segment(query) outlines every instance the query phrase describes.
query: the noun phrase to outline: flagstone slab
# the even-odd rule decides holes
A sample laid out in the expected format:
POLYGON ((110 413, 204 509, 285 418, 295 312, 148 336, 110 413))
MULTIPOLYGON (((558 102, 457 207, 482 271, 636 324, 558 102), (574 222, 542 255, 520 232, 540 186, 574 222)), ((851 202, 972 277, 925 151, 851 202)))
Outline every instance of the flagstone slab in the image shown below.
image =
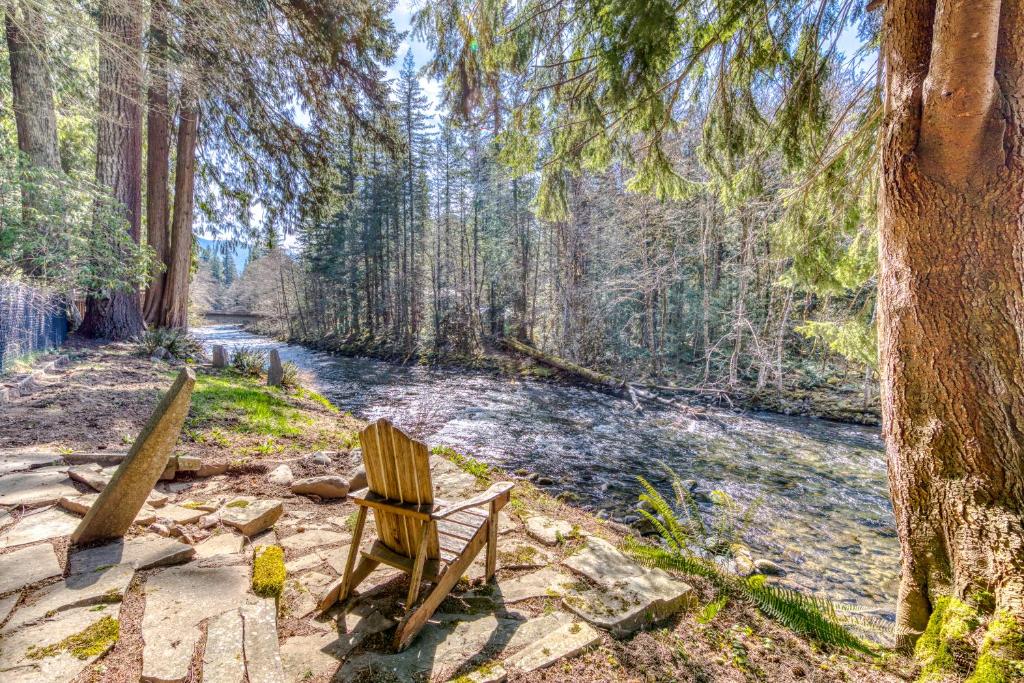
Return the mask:
POLYGON ((83 484, 98 492, 103 490, 110 481, 112 474, 104 471, 102 467, 97 464, 92 463, 71 466, 67 472, 68 476, 73 480, 83 484))
POLYGON ((574 576, 567 572, 554 567, 546 567, 534 572, 509 578, 499 579, 493 584, 486 584, 471 594, 475 596, 485 596, 497 601, 509 604, 536 597, 560 597, 573 588, 578 581, 574 576))
POLYGON ((228 503, 219 513, 222 522, 227 525, 236 528, 239 532, 248 537, 259 533, 273 526, 283 513, 283 503, 279 500, 253 500, 245 498, 240 498, 228 503))
POLYGON ((596 537, 588 537, 585 545, 581 551, 563 560, 564 565, 582 574, 598 584, 598 588, 579 591, 566 595, 563 601, 568 608, 589 622, 607 630, 617 637, 623 637, 650 623, 656 622, 695 603, 696 597, 692 588, 686 583, 676 580, 662 570, 645 568, 615 548, 611 543, 596 537))
POLYGON ((243 606, 240 610, 243 622, 245 663, 248 683, 285 683, 285 677, 279 648, 277 630, 277 611, 275 599, 261 599, 258 603, 243 606))
POLYGON ((15 611, 0 633, 7 633, 26 625, 46 620, 63 611, 84 606, 120 602, 128 588, 134 574, 134 569, 129 565, 117 565, 86 574, 71 575, 62 581, 34 592, 15 611))
POLYGON ((546 545, 551 546, 557 545, 571 534, 574 528, 568 521, 552 519, 541 515, 535 515, 526 519, 525 525, 528 535, 546 545))
POLYGON ((50 683, 73 680, 93 662, 106 652, 102 652, 82 658, 62 648, 44 657, 29 657, 30 653, 42 648, 59 643, 69 636, 83 632, 105 617, 117 618, 120 604, 104 604, 87 607, 80 607, 56 613, 43 622, 19 629, 0 638, 0 680, 21 683, 50 683))
POLYGON ((503 662, 506 668, 525 674, 549 666, 564 658, 571 657, 599 643, 602 635, 587 623, 565 624, 532 643, 522 650, 503 662))
MULTIPOLYGON (((58 502, 59 506, 73 513, 81 515, 87 514, 90 508, 95 504, 99 497, 98 493, 86 493, 73 496, 64 496, 58 502)), ((156 521, 157 513, 156 509, 147 504, 138 512, 133 524, 144 526, 148 526, 156 521)))
POLYGON ((123 564, 129 565, 137 570, 141 570, 184 563, 192 559, 197 553, 196 548, 173 539, 150 535, 146 535, 128 539, 119 539, 107 544, 73 552, 69 556, 69 574, 81 574, 96 571, 112 565, 123 564))
POLYGON ((2 624, 12 612, 20 597, 20 593, 14 593, 6 597, 0 599, 0 624, 2 624))
POLYGON ((349 659, 342 668, 335 680, 352 680, 361 672, 374 671, 403 683, 454 675, 457 671, 474 670, 480 666, 473 664, 497 658, 506 651, 514 651, 527 645, 571 621, 571 616, 563 612, 555 613, 527 620, 498 617, 492 614, 460 615, 437 614, 434 619, 441 623, 422 630, 408 648, 400 653, 390 654, 370 652, 349 659))
POLYGON ((24 515, 18 522, 0 531, 0 548, 12 547, 64 536, 71 534, 80 522, 80 518, 67 512, 59 507, 52 507, 41 511, 24 515))
POLYGON ((321 565, 327 561, 331 553, 327 551, 315 550, 293 560, 287 561, 285 565, 288 574, 293 575, 321 565))
POLYGON ((39 507, 55 503, 64 495, 75 495, 79 493, 66 473, 65 468, 56 467, 10 473, 0 478, 0 505, 39 507))
POLYGON ((27 585, 63 574, 56 555, 51 544, 43 543, 19 550, 0 556, 0 594, 20 589, 27 585))
POLYGON ((157 517, 160 519, 167 519, 176 524, 191 524, 196 522, 202 517, 208 513, 205 510, 188 508, 172 504, 168 504, 158 510, 157 517))
POLYGON ((392 621, 384 617, 369 605, 361 604, 345 615, 343 632, 339 633, 332 629, 325 633, 287 638, 281 645, 280 654, 286 680, 291 681, 301 681, 334 671, 340 664, 342 660, 368 636, 385 630, 394 625, 392 621))
POLYGON ((207 636, 203 660, 203 683, 242 683, 245 679, 245 666, 243 642, 243 622, 239 609, 233 609, 209 619, 207 630, 207 636))
POLYGON ((228 530, 227 532, 214 535, 195 546, 196 556, 200 558, 208 558, 220 555, 232 555, 241 553, 245 538, 228 530))
POLYGON ((20 451, 0 452, 0 476, 13 472, 34 469, 51 465, 60 465, 65 461, 60 454, 44 452, 20 451))
POLYGON ((337 545, 350 542, 352 537, 348 534, 324 529, 310 529, 280 539, 279 543, 285 550, 297 552, 305 551, 314 548, 337 545))
POLYGON ((203 620, 240 606, 256 598, 249 594, 249 567, 243 566, 203 568, 194 563, 161 570, 149 578, 144 587, 146 607, 142 622, 142 635, 144 643, 142 680, 162 683, 182 681, 187 677, 190 663, 199 635, 198 623, 203 620))

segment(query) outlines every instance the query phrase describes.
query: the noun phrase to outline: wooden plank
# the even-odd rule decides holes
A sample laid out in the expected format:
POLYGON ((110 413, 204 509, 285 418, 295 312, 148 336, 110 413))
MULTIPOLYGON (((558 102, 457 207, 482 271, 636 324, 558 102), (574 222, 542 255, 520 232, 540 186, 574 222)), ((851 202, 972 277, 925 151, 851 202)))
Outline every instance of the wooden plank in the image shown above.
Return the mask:
POLYGON ((365 489, 349 494, 349 498, 358 505, 370 507, 380 510, 385 510, 391 514, 402 515, 425 521, 430 519, 433 504, 416 505, 412 504, 400 504, 365 489))
POLYGON ((485 571, 485 582, 490 580, 494 575, 496 568, 497 542, 497 533, 500 511, 495 501, 492 501, 489 508, 490 515, 487 524, 488 535, 485 571))
POLYGON ((412 572, 411 571, 409 590, 407 595, 406 606, 407 611, 411 610, 418 596, 420 584, 422 577, 427 553, 428 537, 434 526, 434 522, 428 522, 423 525, 420 537, 412 572))
MULTIPOLYGON (((376 541, 370 549, 362 552, 363 556, 411 574, 414 568, 414 560, 394 552, 380 541, 376 541)), ((428 558, 424 564, 423 577, 429 580, 433 580, 440 574, 440 560, 428 558)))

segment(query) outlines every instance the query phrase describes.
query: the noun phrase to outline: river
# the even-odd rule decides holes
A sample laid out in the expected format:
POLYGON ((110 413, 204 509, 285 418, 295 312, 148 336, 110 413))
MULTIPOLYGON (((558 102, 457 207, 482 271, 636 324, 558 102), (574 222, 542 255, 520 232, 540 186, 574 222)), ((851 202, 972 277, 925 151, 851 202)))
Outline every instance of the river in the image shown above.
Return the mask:
POLYGON ((634 512, 640 488, 636 478, 643 475, 667 496, 671 496, 670 479, 656 463, 664 462, 682 478, 697 480, 698 491, 724 490, 743 507, 757 500, 759 505, 748 535, 756 556, 773 560, 787 572, 781 582, 856 605, 871 613, 891 618, 898 584, 899 550, 889 498, 882 441, 878 429, 811 418, 709 409, 709 419, 693 419, 669 408, 635 411, 631 403, 588 389, 541 381, 519 380, 468 370, 399 365, 373 359, 342 357, 276 342, 230 325, 214 325, 193 330, 207 347, 219 342, 227 347, 278 348, 283 359, 293 361, 313 377, 317 389, 344 410, 364 419, 388 418, 430 444, 447 445, 511 472, 523 467, 554 482, 543 487, 554 495, 567 490, 579 496, 579 505, 621 520, 634 512))

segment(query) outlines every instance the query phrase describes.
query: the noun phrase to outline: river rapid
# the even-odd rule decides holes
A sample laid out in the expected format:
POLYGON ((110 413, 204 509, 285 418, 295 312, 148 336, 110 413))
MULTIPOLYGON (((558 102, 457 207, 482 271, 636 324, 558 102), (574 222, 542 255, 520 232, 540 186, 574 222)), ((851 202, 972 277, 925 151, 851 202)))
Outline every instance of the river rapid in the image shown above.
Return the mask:
POLYGON ((887 487, 885 455, 878 429, 803 417, 709 409, 709 419, 693 419, 667 407, 636 412, 630 402, 584 388, 531 380, 519 380, 468 370, 399 365, 373 359, 342 357, 281 343, 246 332, 236 325, 214 325, 193 330, 207 347, 220 343, 227 347, 278 348, 283 359, 292 361, 312 376, 317 389, 344 410, 367 420, 386 417, 431 445, 445 444, 510 472, 523 468, 538 475, 549 493, 570 492, 578 496, 578 505, 621 521, 632 521, 640 489, 636 477, 644 476, 671 500, 670 479, 656 463, 664 462, 682 478, 696 480, 700 495, 719 488, 743 506, 760 503, 747 536, 756 556, 772 560, 786 571, 780 582, 855 605, 870 613, 891 618, 898 584, 899 550, 887 487))

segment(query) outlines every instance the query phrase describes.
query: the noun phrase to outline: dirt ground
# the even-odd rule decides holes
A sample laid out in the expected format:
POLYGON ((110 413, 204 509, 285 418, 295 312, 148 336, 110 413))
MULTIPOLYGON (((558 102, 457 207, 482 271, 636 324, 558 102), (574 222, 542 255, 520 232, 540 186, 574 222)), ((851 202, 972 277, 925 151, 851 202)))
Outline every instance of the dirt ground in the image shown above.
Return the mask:
MULTIPOLYGON (((619 641, 606 634, 598 648, 513 681, 660 681, 729 682, 756 681, 873 682, 911 680, 915 671, 910 660, 890 654, 872 658, 823 648, 773 623, 751 606, 732 599, 709 623, 702 623, 699 610, 680 614, 656 628, 619 641)), ((66 373, 46 379, 36 392, 0 408, 0 448, 30 448, 64 453, 126 452, 176 371, 170 364, 137 355, 132 344, 102 345, 73 339, 62 352, 72 358, 66 373)), ((201 456, 205 462, 228 463, 228 472, 175 496, 176 502, 198 498, 207 490, 285 499, 287 509, 305 514, 310 522, 349 516, 355 508, 348 501, 318 502, 268 483, 265 472, 280 461, 291 461, 297 478, 327 471, 297 459, 320 449, 347 452, 361 423, 350 415, 327 406, 305 393, 285 397, 289 412, 303 427, 293 432, 268 434, 244 426, 244 419, 230 410, 220 413, 196 406, 180 443, 179 452, 201 456)), ((79 677, 79 681, 137 681, 142 668, 140 621, 144 606, 140 588, 148 572, 139 572, 122 608, 122 635, 114 648, 79 677)), ((584 531, 599 531, 606 537, 619 538, 626 531, 549 497, 522 481, 517 488, 524 505, 552 517, 567 519, 584 531)), ((701 607, 715 599, 714 588, 703 579, 684 577, 697 591, 701 607)), ((305 632, 303 623, 284 615, 278 624, 280 639, 305 632)), ((384 648, 390 633, 368 639, 360 649, 384 648)), ((384 594, 398 597, 404 593, 404 579, 395 579, 384 594)), ((452 613, 467 607, 456 598, 446 606, 452 613)), ((541 601, 526 608, 545 610, 541 601)), ((510 515, 524 512, 511 506, 510 515)), ((199 680, 195 664, 191 678, 199 680)), ((202 659, 201 646, 194 663, 202 659)))

